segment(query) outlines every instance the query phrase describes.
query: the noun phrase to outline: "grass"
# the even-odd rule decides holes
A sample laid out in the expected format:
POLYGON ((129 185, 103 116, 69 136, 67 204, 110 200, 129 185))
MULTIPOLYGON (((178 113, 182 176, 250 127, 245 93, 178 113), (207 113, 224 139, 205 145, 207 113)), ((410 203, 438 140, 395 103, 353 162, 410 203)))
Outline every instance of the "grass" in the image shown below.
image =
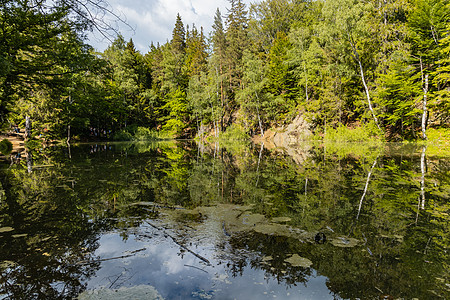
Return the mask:
POLYGON ((380 141, 384 140, 380 137, 382 136, 377 128, 374 123, 369 123, 362 126, 351 128, 347 127, 343 125, 339 125, 337 128, 327 127, 326 130, 323 141, 326 142, 362 142, 373 141, 377 140, 380 141))
POLYGON ((420 141, 421 144, 426 144, 427 148, 427 155, 432 156, 450 156, 450 128, 431 128, 427 130, 427 134, 428 140, 426 141, 420 141))

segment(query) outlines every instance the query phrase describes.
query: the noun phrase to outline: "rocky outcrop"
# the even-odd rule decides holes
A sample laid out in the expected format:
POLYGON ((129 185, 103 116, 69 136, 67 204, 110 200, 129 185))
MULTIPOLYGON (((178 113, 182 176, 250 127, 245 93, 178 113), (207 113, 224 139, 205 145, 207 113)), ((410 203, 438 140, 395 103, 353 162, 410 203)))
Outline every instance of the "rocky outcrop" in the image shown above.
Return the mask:
POLYGON ((265 132, 264 141, 259 136, 254 138, 254 143, 259 143, 264 142, 264 147, 285 153, 291 157, 297 164, 301 165, 307 158, 309 154, 310 143, 306 142, 312 138, 313 134, 310 128, 310 124, 305 120, 302 114, 299 114, 289 125, 278 128, 273 128, 265 132))
POLYGON ((299 144, 303 141, 306 141, 312 138, 313 133, 310 129, 310 125, 304 118, 302 114, 300 114, 293 120, 294 121, 285 127, 286 128, 274 129, 275 133, 273 135, 272 140, 273 144, 277 147, 286 147, 299 144))

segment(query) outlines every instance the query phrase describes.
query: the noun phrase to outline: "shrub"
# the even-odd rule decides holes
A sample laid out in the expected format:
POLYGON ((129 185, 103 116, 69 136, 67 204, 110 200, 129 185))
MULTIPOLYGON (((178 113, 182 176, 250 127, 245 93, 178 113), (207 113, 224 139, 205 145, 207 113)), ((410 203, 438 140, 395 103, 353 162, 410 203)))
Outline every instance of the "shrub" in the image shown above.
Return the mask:
POLYGON ((125 130, 123 130, 116 132, 113 136, 113 140, 118 141, 131 141, 133 139, 133 135, 129 132, 125 130))
POLYGON ((150 130, 149 128, 143 127, 138 127, 135 134, 134 139, 137 140, 141 141, 148 140, 155 140, 158 138, 158 134, 154 131, 150 130))
POLYGON ((130 127, 132 126, 115 133, 113 136, 113 140, 118 141, 137 141, 154 140, 158 139, 158 134, 154 131, 150 130, 149 128, 143 127, 130 127))
POLYGON ((363 126, 354 128, 349 128, 343 125, 339 125, 336 129, 329 127, 326 128, 326 132, 324 140, 328 142, 355 142, 372 141, 379 135, 377 127, 372 123, 370 123, 363 126))
POLYGON ((11 152, 13 148, 13 146, 11 142, 7 139, 3 139, 0 143, 0 152, 4 155, 9 155, 11 152))
POLYGON ((248 141, 249 137, 241 127, 235 124, 232 124, 231 126, 227 128, 225 132, 221 134, 220 138, 224 140, 233 141, 248 141))

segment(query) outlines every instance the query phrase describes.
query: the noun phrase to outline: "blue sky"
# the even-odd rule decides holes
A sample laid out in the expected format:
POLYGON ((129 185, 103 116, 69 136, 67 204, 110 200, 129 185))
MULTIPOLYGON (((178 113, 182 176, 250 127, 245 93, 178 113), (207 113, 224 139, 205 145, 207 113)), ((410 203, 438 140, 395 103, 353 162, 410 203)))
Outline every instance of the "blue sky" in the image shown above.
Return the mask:
MULTIPOLYGON (((123 24, 118 24, 121 33, 127 41, 132 38, 137 49, 143 53, 147 52, 152 41, 156 44, 158 42, 162 44, 171 38, 171 34, 175 23, 177 13, 179 13, 184 24, 191 26, 194 24, 199 30, 202 26, 206 35, 210 32, 214 17, 217 7, 221 12, 224 19, 230 4, 227 0, 130 0, 108 0, 114 12, 120 15, 126 20, 130 27, 123 24)), ((94 33, 89 36, 91 44, 98 50, 102 51, 108 47, 109 41, 105 39, 98 33, 94 33)), ((244 0, 248 7, 250 3, 256 1, 244 0)))

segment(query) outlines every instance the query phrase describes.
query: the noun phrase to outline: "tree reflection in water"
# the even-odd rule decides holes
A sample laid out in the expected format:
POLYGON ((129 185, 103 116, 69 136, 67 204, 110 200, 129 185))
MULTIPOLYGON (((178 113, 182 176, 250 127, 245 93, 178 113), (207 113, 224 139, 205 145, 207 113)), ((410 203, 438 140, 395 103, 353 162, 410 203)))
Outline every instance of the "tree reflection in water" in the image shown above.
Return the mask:
POLYGON ((166 298, 175 297, 200 298, 206 295, 221 297, 220 286, 231 294, 243 291, 243 286, 251 285, 254 298, 266 295, 253 278, 265 278, 264 288, 271 287, 273 293, 282 293, 285 299, 291 291, 313 291, 328 298, 375 298, 388 295, 406 298, 445 298, 449 291, 448 223, 450 178, 448 158, 426 157, 426 148, 400 148, 395 145, 379 149, 360 146, 356 148, 346 149, 335 145, 309 146, 303 150, 290 151, 291 156, 259 146, 209 148, 204 145, 198 149, 194 143, 167 143, 156 144, 132 144, 92 145, 72 147, 70 156, 65 148, 49 148, 44 152, 33 153, 33 160, 12 165, 6 162, 0 172, 2 189, 0 207, 1 294, 12 299, 72 299, 85 290, 99 287, 116 288, 150 283, 166 298), (314 238, 319 231, 325 234, 327 240, 324 244, 315 243, 314 238), (130 276, 113 277, 119 270, 129 270, 130 276), (293 265, 294 258, 313 263, 293 265), (219 284, 222 272, 230 277, 219 284), (108 247, 109 236, 114 240, 113 247, 108 247), (142 266, 152 264, 156 265, 145 271, 142 266), (186 282, 177 280, 182 273, 186 282), (97 277, 111 279, 101 282, 97 277))

